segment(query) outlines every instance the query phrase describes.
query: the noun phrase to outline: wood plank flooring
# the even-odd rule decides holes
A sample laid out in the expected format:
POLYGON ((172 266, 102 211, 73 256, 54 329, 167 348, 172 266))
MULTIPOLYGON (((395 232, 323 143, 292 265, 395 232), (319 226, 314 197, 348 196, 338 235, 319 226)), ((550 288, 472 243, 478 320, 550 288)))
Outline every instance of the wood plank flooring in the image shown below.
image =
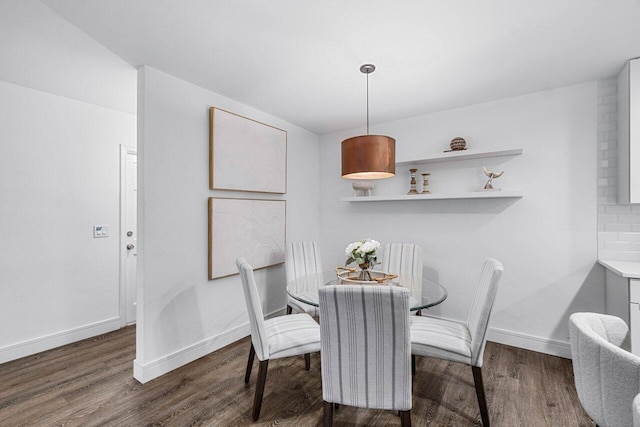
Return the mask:
MULTIPOLYGON (((140 385, 132 376, 132 362, 135 356, 135 328, 128 328, 0 365, 0 426, 240 426, 249 425, 316 426, 322 424, 322 398, 319 354, 312 355, 311 371, 304 370, 304 357, 297 357, 270 361, 261 417, 258 422, 252 424, 251 413, 257 373, 257 358, 250 383, 244 385, 244 372, 249 349, 248 337, 148 383, 140 385)), ((577 399, 570 360, 555 357, 488 342, 483 371, 492 426, 593 426, 577 399)), ((414 426, 466 426, 481 425, 471 369, 463 365, 418 357, 413 396, 412 422, 414 426)), ((395 412, 342 407, 335 413, 334 422, 337 426, 373 426, 400 425, 400 419, 395 412)))

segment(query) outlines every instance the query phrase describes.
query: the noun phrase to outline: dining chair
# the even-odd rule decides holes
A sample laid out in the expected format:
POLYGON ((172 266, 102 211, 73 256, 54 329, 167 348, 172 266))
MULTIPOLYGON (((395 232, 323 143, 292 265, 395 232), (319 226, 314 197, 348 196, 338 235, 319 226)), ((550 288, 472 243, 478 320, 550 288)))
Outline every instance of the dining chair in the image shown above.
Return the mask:
POLYGON ((633 410, 636 405, 634 398, 640 391, 640 357, 630 352, 630 335, 629 328, 623 320, 614 316, 595 313, 573 313, 569 318, 569 328, 573 369, 575 385, 579 400, 590 418, 600 427, 617 426, 632 426, 634 422, 633 410))
POLYGON ((416 277, 422 277, 423 257, 423 250, 421 246, 408 243, 387 243, 382 246, 380 264, 377 269, 387 272, 400 275, 410 275, 416 277))
MULTIPOLYGON (((288 282, 302 276, 313 274, 322 274, 323 270, 320 254, 320 248, 318 242, 290 242, 286 244, 285 253, 285 267, 286 281, 288 282)), ((317 308, 311 305, 302 302, 288 295, 287 296, 287 314, 290 314, 294 311, 302 313, 307 313, 314 317, 317 313, 317 308)))
POLYGON ((320 331, 319 326, 312 317, 305 313, 276 317, 265 320, 252 267, 247 262, 244 258, 238 258, 236 262, 240 275, 247 307, 251 334, 251 344, 245 377, 245 383, 249 382, 255 355, 260 362, 252 415, 255 422, 259 416, 266 379, 269 360, 304 354, 306 370, 310 370, 310 353, 320 352, 320 331))
POLYGON ((412 368, 415 375, 415 355, 432 357, 466 364, 471 366, 483 425, 489 427, 490 423, 483 383, 482 375, 483 355, 486 344, 486 337, 490 316, 503 270, 503 265, 495 259, 487 258, 484 262, 479 282, 468 318, 465 324, 449 320, 427 317, 412 317, 411 330, 412 368))
POLYGON ((411 358, 409 308, 409 290, 394 286, 350 285, 328 285, 319 290, 320 325, 321 331, 321 365, 323 402, 324 409, 323 426, 332 426, 334 405, 342 405, 399 411, 402 426, 411 426, 412 389, 410 363, 411 358))
MULTIPOLYGON (((397 274, 401 276, 410 276, 418 283, 422 281, 423 258, 423 250, 421 246, 408 243, 387 243, 382 246, 380 262, 376 269, 382 271, 389 273, 397 274)), ((418 305, 418 300, 411 297, 410 306, 418 305)), ((422 315, 422 310, 410 312, 413 315, 422 315)))

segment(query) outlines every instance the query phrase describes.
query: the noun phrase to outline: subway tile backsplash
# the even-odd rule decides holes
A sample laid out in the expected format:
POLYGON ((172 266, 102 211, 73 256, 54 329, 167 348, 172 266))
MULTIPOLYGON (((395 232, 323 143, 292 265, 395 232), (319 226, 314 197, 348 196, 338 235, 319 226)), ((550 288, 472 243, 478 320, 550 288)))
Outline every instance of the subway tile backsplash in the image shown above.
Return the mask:
POLYGON ((599 81, 598 88, 598 211, 598 255, 600 259, 627 261, 640 261, 640 205, 617 205, 617 78, 611 78, 599 81))

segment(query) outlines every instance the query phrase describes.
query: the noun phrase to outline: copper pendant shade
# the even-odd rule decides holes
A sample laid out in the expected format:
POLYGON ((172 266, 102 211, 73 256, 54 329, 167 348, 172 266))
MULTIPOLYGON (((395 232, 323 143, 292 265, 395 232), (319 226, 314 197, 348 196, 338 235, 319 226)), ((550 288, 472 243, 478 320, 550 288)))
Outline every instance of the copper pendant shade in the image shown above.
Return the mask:
POLYGON ((342 177, 348 179, 380 179, 393 177, 395 174, 395 139, 387 136, 377 135, 365 135, 348 138, 342 142, 342 177))
POLYGON ((342 141, 342 177, 346 179, 378 179, 389 178, 395 176, 395 139, 388 136, 378 135, 369 135, 368 79, 368 75, 376 70, 374 64, 365 64, 360 67, 360 71, 367 75, 367 135, 352 137, 342 141))

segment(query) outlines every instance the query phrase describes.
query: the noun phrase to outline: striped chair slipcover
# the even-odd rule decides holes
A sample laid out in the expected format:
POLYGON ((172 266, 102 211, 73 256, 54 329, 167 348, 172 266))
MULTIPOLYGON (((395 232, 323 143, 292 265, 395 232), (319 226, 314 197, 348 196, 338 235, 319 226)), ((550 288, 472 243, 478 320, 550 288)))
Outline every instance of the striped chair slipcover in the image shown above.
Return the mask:
POLYGON ((383 245, 380 260, 380 264, 376 269, 387 272, 400 275, 407 274, 416 277, 422 277, 423 257, 423 248, 417 245, 406 243, 388 243, 383 245))
POLYGON ((482 420, 484 427, 489 427, 490 423, 483 386, 482 373, 483 355, 486 343, 486 334, 491 313, 503 269, 502 263, 494 259, 487 258, 484 262, 480 280, 467 322, 464 324, 448 320, 425 317, 411 317, 411 346, 413 355, 428 356, 466 364, 471 366, 482 420))
POLYGON ((253 361, 256 354, 260 362, 254 402, 253 415, 254 422, 259 417, 267 372, 268 360, 273 359, 305 354, 306 370, 310 369, 310 353, 320 351, 320 331, 319 326, 310 315, 304 313, 278 317, 265 320, 252 268, 244 258, 238 258, 236 262, 241 278, 250 323, 251 343, 245 378, 245 383, 249 383, 253 361))
MULTIPOLYGON (((413 277, 413 283, 421 284, 423 269, 423 249, 418 245, 407 243, 388 243, 383 245, 379 259, 380 263, 376 268, 377 270, 402 276, 407 275, 413 277)), ((410 300, 410 306, 415 306, 419 304, 419 300, 415 297, 411 295, 410 300)), ((421 309, 417 311, 412 311, 411 314, 422 315, 421 309)))
POLYGON ((393 286, 331 285, 319 289, 321 341, 321 364, 324 407, 324 426, 332 425, 334 404, 370 408, 399 410, 403 427, 411 425, 410 412, 412 406, 410 354, 409 290, 393 286))
POLYGON ((572 360, 576 390, 580 401, 587 414, 601 427, 634 425, 634 417, 633 410, 636 404, 633 400, 640 391, 640 357, 630 353, 630 338, 629 329, 623 320, 614 316, 595 313, 573 313, 569 319, 569 326, 572 360))
MULTIPOLYGON (((323 270, 320 254, 319 244, 316 242, 291 242, 286 245, 285 254, 285 272, 287 282, 302 276, 313 274, 321 274, 323 270)), ((288 295, 287 296, 287 314, 291 314, 294 311, 303 313, 307 313, 313 316, 317 315, 317 308, 311 305, 303 303, 288 295)))

